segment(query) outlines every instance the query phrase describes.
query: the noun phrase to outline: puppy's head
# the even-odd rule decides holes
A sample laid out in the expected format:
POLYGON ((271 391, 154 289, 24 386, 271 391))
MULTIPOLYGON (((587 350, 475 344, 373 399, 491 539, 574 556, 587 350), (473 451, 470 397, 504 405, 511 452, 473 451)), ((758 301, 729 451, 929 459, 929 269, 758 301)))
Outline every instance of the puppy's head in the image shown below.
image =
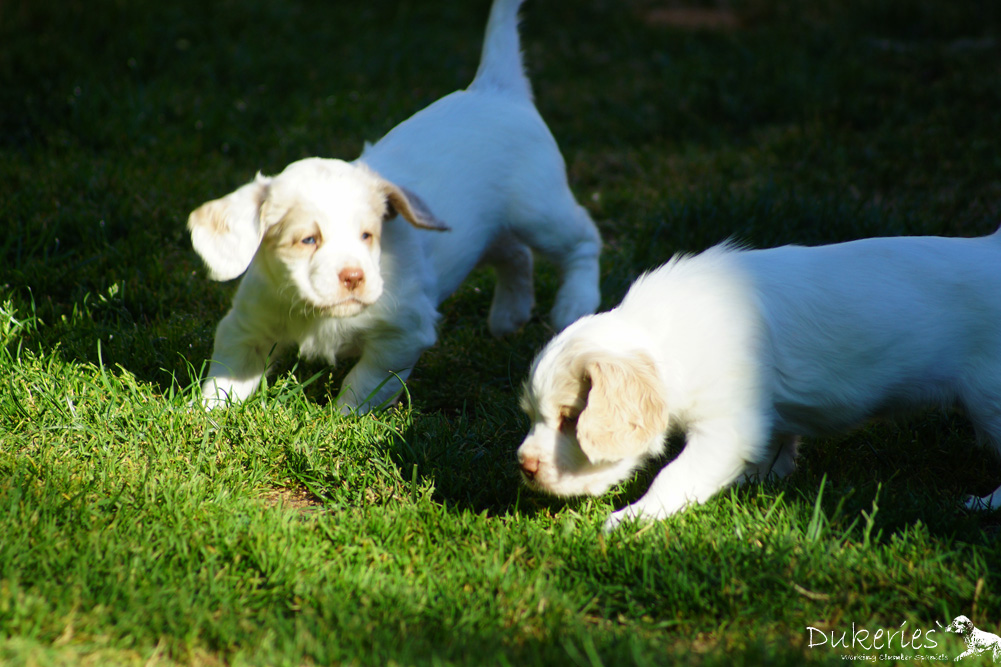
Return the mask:
POLYGON ((292 163, 276 177, 257 176, 254 181, 226 196, 202 205, 189 216, 188 224, 194 248, 204 260, 213 279, 226 281, 242 274, 257 257, 276 292, 305 309, 342 317, 356 314, 379 299, 384 286, 379 264, 384 223, 398 215, 416 227, 435 230, 448 230, 414 194, 382 178, 367 167, 338 160, 312 158, 292 163))
POLYGON ((518 450, 519 463, 527 485, 557 495, 598 495, 625 478, 644 460, 661 452, 668 427, 668 411, 663 384, 653 358, 640 349, 620 351, 626 341, 607 339, 591 325, 607 314, 578 321, 550 343, 536 359, 523 392, 522 406, 531 421, 530 432, 518 450))
POLYGON ((942 628, 946 632, 955 633, 961 635, 965 635, 974 629, 974 625, 970 619, 964 615, 959 615, 949 625, 942 628))

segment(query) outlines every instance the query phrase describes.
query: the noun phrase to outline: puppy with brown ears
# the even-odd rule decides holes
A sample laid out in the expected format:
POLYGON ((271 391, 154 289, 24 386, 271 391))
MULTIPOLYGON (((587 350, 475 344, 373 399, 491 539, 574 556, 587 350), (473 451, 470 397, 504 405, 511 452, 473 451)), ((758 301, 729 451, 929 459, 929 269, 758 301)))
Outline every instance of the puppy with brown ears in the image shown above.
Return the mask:
POLYGON ((394 400, 421 353, 435 342, 439 305, 480 262, 493 266, 497 281, 487 323, 493 335, 513 332, 529 319, 533 305, 533 250, 554 260, 563 274, 550 317, 557 330, 598 308, 600 237, 592 220, 571 194, 560 150, 533 103, 531 89, 522 67, 517 21, 521 0, 495 0, 488 23, 479 70, 468 88, 442 98, 396 127, 353 162, 316 158, 296 161, 275 177, 260 177, 222 198, 204 204, 190 215, 188 225, 194 246, 217 281, 243 276, 231 308, 217 327, 211 365, 202 390, 208 408, 245 399, 258 387, 274 350, 295 345, 303 356, 334 362, 346 355, 360 357, 345 379, 341 400, 343 409, 369 409, 394 400))
POLYGON ((627 475, 649 453, 659 449, 668 425, 661 383, 652 360, 642 352, 635 350, 612 354, 571 334, 577 327, 572 325, 567 336, 555 339, 533 366, 532 379, 522 396, 522 407, 533 423, 533 430, 519 451, 521 469, 530 486, 559 495, 600 494, 627 475))
MULTIPOLYGON (((617 309, 580 319, 552 340, 535 359, 521 401, 532 426, 517 455, 528 486, 557 495, 600 494, 652 457, 662 454, 669 429, 684 431, 687 446, 657 475, 644 497, 608 518, 608 530, 626 519, 663 519, 745 478, 787 474, 795 468, 797 438, 849 428, 879 413, 925 406, 963 407, 983 440, 1001 453, 1001 231, 983 238, 902 237, 869 239, 812 248, 789 246, 764 250, 742 250, 725 243, 696 256, 679 256, 636 281, 617 309)), ((1001 507, 1001 487, 990 497, 973 501, 986 507, 1001 507)))

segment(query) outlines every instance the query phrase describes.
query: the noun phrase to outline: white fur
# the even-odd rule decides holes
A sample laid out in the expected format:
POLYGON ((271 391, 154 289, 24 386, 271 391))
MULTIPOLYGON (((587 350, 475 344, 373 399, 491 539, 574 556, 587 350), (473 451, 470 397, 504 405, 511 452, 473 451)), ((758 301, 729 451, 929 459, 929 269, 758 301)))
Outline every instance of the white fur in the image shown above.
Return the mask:
POLYGON ((983 655, 991 655, 993 661, 997 661, 1001 654, 1001 636, 976 628, 971 620, 963 614, 955 618, 949 625, 942 628, 944 632, 954 633, 962 637, 967 648, 963 653, 956 657, 955 662, 967 657, 983 655))
MULTIPOLYGON (((619 307, 609 312, 583 318, 556 337, 536 358, 522 400, 533 426, 517 454, 526 480, 534 488, 560 495, 599 494, 663 451, 665 437, 672 427, 686 432, 687 446, 658 475, 643 498, 609 517, 608 529, 629 518, 663 519, 747 476, 784 475, 793 470, 797 437, 847 429, 878 413, 922 406, 962 406, 980 434, 996 450, 1001 450, 1001 231, 990 236, 973 239, 928 237, 878 238, 812 248, 788 246, 764 250, 743 250, 724 244, 696 256, 680 256, 636 281, 619 307), (616 365, 633 371, 617 374, 633 380, 607 380, 616 365)), ((980 504, 1001 507, 1001 488, 980 504)))
POLYGON ((261 176, 227 196, 202 205, 188 218, 193 244, 217 280, 228 280, 244 274, 230 311, 218 325, 211 368, 202 389, 207 406, 246 399, 258 386, 274 349, 295 344, 302 355, 334 362, 345 354, 361 356, 346 378, 342 404, 348 408, 373 408, 394 398, 422 352, 436 341, 437 308, 479 262, 490 264, 496 269, 497 284, 487 324, 494 336, 513 332, 528 320, 534 303, 532 279, 533 249, 556 261, 563 280, 550 316, 558 330, 597 308, 600 299, 598 281, 599 234, 585 210, 576 203, 567 183, 564 161, 552 136, 534 106, 518 48, 517 13, 521 0, 496 0, 490 13, 479 71, 468 89, 450 94, 401 123, 354 162, 315 158, 294 162, 273 179, 261 176))

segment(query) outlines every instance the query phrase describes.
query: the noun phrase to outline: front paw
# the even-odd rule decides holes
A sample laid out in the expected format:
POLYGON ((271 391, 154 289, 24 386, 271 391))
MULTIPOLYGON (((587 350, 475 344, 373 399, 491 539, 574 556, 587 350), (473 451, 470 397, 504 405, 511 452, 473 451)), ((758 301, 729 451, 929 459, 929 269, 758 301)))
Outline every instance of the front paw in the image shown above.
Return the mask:
POLYGON ((492 336, 499 338, 516 332, 526 323, 530 320, 532 309, 534 305, 534 299, 532 294, 512 296, 499 303, 500 295, 495 300, 488 317, 488 329, 492 336))
POLYGON ((605 521, 603 527, 603 533, 608 534, 629 523, 644 523, 657 520, 663 518, 655 514, 649 513, 640 506, 634 504, 612 513, 605 521))
POLYGON ((626 523, 632 522, 643 523, 663 520, 682 511, 692 503, 682 495, 668 499, 652 498, 648 495, 633 504, 611 514, 605 522, 603 529, 605 533, 609 533, 626 523))
POLYGON ((967 509, 978 511, 985 511, 994 509, 1001 504, 1001 499, 995 499, 997 492, 981 497, 971 495, 966 497, 964 504, 967 509))
POLYGON ((209 411, 227 407, 229 401, 228 396, 229 392, 227 392, 213 383, 210 387, 207 383, 204 387, 203 385, 201 404, 204 409, 209 411))
POLYGON ((218 376, 207 378, 202 387, 202 404, 205 409, 212 410, 240 403, 253 394, 260 384, 260 377, 255 377, 244 381, 218 376))
POLYGON ((622 524, 635 518, 628 515, 627 510, 630 508, 626 508, 612 513, 605 521, 602 528, 602 532, 608 534, 619 528, 622 524))

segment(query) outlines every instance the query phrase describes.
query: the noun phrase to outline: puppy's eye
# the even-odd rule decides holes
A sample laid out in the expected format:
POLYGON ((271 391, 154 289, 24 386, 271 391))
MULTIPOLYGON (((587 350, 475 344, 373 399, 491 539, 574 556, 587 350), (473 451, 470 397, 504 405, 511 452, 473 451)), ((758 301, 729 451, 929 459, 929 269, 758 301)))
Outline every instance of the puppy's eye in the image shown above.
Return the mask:
POLYGON ((369 232, 363 232, 361 235, 361 240, 366 243, 370 242, 373 238, 373 234, 369 232))
POLYGON ((304 245, 315 245, 317 242, 317 238, 314 236, 309 236, 300 240, 300 243, 304 245))
POLYGON ((573 415, 564 413, 560 415, 559 424, 559 431, 565 435, 569 436, 573 436, 576 432, 579 415, 573 415))

